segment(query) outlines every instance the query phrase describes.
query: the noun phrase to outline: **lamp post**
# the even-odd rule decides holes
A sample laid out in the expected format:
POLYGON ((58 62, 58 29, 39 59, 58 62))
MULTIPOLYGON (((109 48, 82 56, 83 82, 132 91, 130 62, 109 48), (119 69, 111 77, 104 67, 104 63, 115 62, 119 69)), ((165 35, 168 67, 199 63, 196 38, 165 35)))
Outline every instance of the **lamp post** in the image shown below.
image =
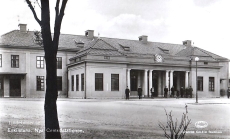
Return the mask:
POLYGON ((196 103, 198 103, 198 92, 197 89, 198 91, 198 87, 197 74, 197 62, 199 61, 199 57, 195 57, 196 67, 196 103))

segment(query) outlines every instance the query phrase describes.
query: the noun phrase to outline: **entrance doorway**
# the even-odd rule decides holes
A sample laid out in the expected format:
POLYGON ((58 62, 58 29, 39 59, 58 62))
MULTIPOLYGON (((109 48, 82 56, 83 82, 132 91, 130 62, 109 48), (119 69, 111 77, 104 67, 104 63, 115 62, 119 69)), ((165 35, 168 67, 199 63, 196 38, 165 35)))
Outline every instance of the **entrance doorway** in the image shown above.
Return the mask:
POLYGON ((15 79, 10 79, 10 96, 17 97, 21 97, 21 79, 19 78, 13 78, 15 79))

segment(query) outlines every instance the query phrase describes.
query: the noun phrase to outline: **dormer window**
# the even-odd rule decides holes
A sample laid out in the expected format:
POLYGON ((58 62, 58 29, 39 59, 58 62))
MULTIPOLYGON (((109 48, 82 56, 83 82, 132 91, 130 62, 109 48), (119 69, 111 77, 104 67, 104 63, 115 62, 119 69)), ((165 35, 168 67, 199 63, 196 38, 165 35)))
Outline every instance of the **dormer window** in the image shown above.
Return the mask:
POLYGON ((36 31, 35 30, 33 38, 35 43, 41 46, 43 46, 43 41, 41 33, 42 32, 36 31))
POLYGON ((77 47, 82 48, 84 47, 84 42, 80 40, 81 41, 78 41, 74 40, 74 41, 77 46, 77 47))
POLYGON ((120 44, 119 44, 123 49, 125 51, 130 51, 130 47, 128 46, 124 46, 120 44))

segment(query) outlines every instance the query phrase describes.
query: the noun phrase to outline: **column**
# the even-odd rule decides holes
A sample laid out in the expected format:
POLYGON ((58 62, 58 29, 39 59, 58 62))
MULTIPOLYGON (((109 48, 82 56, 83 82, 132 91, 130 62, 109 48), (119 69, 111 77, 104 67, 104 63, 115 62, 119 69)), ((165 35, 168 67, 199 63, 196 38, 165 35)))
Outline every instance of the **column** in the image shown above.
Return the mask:
POLYGON ((169 71, 167 69, 166 72, 165 83, 165 87, 166 85, 169 89, 169 71))
POLYGON ((130 78, 130 70, 132 69, 127 69, 127 78, 126 76, 127 80, 127 84, 125 88, 128 86, 128 87, 131 91, 130 78))
POLYGON ((144 94, 143 92, 144 96, 147 96, 148 94, 147 85, 148 81, 147 78, 147 74, 148 70, 146 69, 145 68, 144 77, 144 94))
POLYGON ((170 71, 170 82, 169 91, 171 94, 171 89, 173 85, 173 72, 175 71, 170 71))
POLYGON ((148 93, 149 91, 149 96, 151 96, 151 94, 150 90, 152 87, 152 71, 154 70, 149 70, 149 88, 148 93))
POLYGON ((188 76, 189 71, 186 71, 185 74, 185 88, 189 87, 188 86, 188 79, 189 81, 188 76))

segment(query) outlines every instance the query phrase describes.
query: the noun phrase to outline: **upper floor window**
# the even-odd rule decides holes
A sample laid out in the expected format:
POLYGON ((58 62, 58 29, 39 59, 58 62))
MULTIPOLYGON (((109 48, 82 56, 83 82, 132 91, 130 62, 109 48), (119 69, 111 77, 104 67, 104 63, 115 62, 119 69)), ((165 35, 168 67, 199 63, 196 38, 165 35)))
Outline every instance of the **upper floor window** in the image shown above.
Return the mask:
POLYGON ((0 54, 0 67, 2 67, 2 54, 0 54))
POLYGON ((19 55, 11 55, 11 67, 14 68, 19 68, 19 55))
POLYGON ((57 57, 57 69, 62 69, 62 57, 57 57))
POLYGON ((39 68, 44 68, 44 57, 42 56, 37 56, 36 59, 36 67, 39 68))
POLYGON ((209 77, 209 91, 214 91, 215 87, 214 86, 214 77, 209 77))

